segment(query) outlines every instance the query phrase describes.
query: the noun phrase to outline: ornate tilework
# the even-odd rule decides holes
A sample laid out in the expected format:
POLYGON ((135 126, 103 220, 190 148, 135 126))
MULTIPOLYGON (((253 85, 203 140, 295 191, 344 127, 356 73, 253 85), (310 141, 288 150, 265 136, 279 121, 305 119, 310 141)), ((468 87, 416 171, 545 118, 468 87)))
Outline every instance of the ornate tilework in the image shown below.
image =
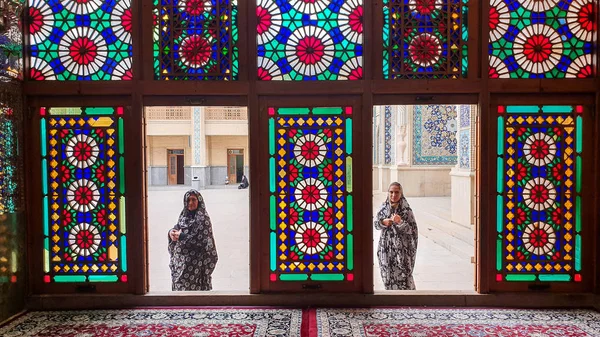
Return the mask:
POLYGON ((465 129, 460 131, 459 136, 459 167, 465 169, 470 169, 470 160, 471 148, 470 144, 471 142, 470 133, 470 129, 465 129))
POLYGON ((470 127, 471 119, 471 106, 469 105, 460 105, 459 122, 460 128, 466 128, 470 127))
POLYGON ((391 164, 392 159, 391 156, 391 152, 392 148, 391 144, 392 132, 392 122, 391 124, 392 117, 391 106, 385 106, 385 139, 384 143, 385 151, 385 159, 384 163, 387 165, 391 164))
POLYGON ((193 116, 194 130, 193 134, 194 150, 193 149, 194 157, 194 164, 199 165, 201 159, 200 155, 201 151, 200 152, 201 122, 201 111, 202 107, 193 107, 193 116))
POLYGON ((456 165, 457 161, 457 142, 456 138, 457 126, 457 106, 429 105, 424 106, 415 106, 413 117, 413 165, 456 165))

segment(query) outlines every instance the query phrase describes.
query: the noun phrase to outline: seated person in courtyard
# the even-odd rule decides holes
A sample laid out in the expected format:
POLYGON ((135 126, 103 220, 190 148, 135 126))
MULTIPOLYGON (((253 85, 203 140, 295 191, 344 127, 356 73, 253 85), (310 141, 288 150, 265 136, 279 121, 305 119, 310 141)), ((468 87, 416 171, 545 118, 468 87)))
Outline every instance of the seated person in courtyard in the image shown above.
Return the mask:
POLYGON ((178 223, 169 232, 169 240, 168 249, 170 256, 170 261, 169 265, 171 272, 173 291, 207 291, 212 289, 212 274, 215 268, 218 258, 211 222, 201 195, 198 191, 191 189, 184 195, 184 207, 179 217, 178 223))
POLYGON ((248 188, 249 184, 247 177, 244 174, 242 177, 241 183, 238 187, 238 189, 244 189, 248 188))
POLYGON ((413 273, 416 257, 418 238, 418 230, 415 218, 413 212, 404 196, 402 187, 398 182, 393 182, 388 189, 388 196, 385 202, 381 206, 374 220, 374 225, 377 230, 382 230, 378 246, 377 254, 383 282, 386 290, 414 290, 416 289, 413 277, 413 273))

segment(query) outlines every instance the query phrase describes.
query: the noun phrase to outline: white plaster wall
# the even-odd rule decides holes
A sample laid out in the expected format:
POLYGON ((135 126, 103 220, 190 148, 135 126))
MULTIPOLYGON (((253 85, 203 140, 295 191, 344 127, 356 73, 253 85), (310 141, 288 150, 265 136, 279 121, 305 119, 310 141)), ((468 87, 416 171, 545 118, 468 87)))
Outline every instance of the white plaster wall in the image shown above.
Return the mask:
POLYGON ((206 121, 205 124, 206 136, 248 136, 248 121, 206 121))
POLYGON ((192 134, 191 123, 188 119, 187 121, 149 121, 146 127, 146 132, 147 136, 188 136, 192 134))
POLYGON ((383 166, 373 166, 374 181, 377 174, 379 185, 374 184, 374 189, 381 191, 386 191, 390 183, 394 181, 398 182, 403 186, 406 197, 428 197, 451 196, 451 179, 449 174, 452 168, 448 167, 417 167, 413 168, 409 167, 383 166))
POLYGON ((450 174, 451 178, 451 221, 462 225, 469 226, 472 224, 472 217, 473 209, 472 200, 474 200, 475 180, 475 176, 474 172, 457 169, 453 169, 450 174))

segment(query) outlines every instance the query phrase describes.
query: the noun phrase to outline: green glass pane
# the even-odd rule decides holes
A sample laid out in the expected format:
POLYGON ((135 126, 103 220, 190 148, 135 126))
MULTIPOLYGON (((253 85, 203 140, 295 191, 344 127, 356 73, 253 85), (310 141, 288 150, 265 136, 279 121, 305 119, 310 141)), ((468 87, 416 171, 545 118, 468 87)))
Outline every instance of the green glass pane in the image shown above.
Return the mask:
POLYGON ((507 106, 506 109, 507 113, 538 113, 540 110, 539 106, 507 106))
POLYGON ((582 180, 582 161, 580 156, 577 156, 576 161, 576 192, 579 193, 581 192, 581 187, 582 183, 581 178, 582 180))
POLYGON ((502 240, 498 239, 497 242, 497 250, 496 263, 496 267, 497 271, 501 271, 502 269, 502 259, 503 253, 502 240))
POLYGON ((344 278, 344 274, 312 274, 311 276, 310 274, 310 279, 314 281, 343 281, 345 277, 344 278))
POLYGON ((83 110, 79 107, 62 107, 64 108, 57 107, 53 107, 49 109, 49 114, 52 115, 81 115, 83 110))
POLYGON ((9 279, 8 276, 0 276, 0 284, 4 283, 8 283, 9 279))
POLYGON ((504 127, 504 118, 502 117, 498 117, 497 139, 497 154, 501 156, 504 155, 504 127))
POLYGON ((116 275, 90 275, 88 278, 90 282, 117 282, 118 280, 118 276, 116 275))
POLYGON ((275 131, 275 127, 274 120, 275 119, 271 118, 269 120, 269 153, 271 156, 275 154, 275 138, 276 136, 275 131))
POLYGON ((348 194, 347 199, 346 215, 347 221, 347 231, 352 233, 353 229, 353 196, 348 194))
POLYGON ((120 186, 120 193, 123 194, 125 193, 125 168, 125 162, 124 157, 120 157, 120 168, 119 166, 120 180, 119 182, 120 186))
POLYGON ((502 194, 503 190, 504 168, 504 162, 503 158, 497 158, 497 192, 502 194))
POLYGON ((275 160, 274 158, 270 158, 269 164, 270 180, 270 192, 273 193, 275 192, 275 187, 276 183, 275 181, 276 177, 275 172, 275 160))
POLYGON ((563 106, 549 106, 545 105, 547 106, 542 106, 542 111, 545 113, 569 113, 573 112, 573 107, 571 106, 561 105, 563 106))
POLYGON ((312 113, 318 115, 337 115, 342 114, 343 110, 341 107, 322 107, 318 108, 313 108, 312 113))
POLYGON ((281 275, 280 276, 280 280, 283 281, 307 281, 308 279, 308 274, 283 274, 281 275))
POLYGON ((123 137, 124 129, 124 125, 123 118, 119 118, 118 120, 118 124, 119 132, 118 130, 119 137, 118 141, 119 145, 119 152, 122 156, 124 152, 124 135, 123 137))
POLYGON ((277 242, 276 233, 271 231, 270 236, 270 269, 273 273, 276 269, 276 250, 277 242))
POLYGON ((43 195, 47 195, 48 193, 48 180, 47 173, 48 169, 47 165, 47 161, 48 160, 44 159, 42 161, 42 181, 43 195))
POLYGON ((576 232, 580 232, 581 230, 581 211, 582 207, 581 202, 581 198, 582 197, 578 196, 576 198, 576 205, 575 224, 576 232))
POLYGON ((43 199, 43 219, 44 217, 43 224, 44 222, 43 230, 44 236, 47 237, 49 236, 49 211, 48 207, 49 207, 48 201, 49 203, 49 199, 46 195, 43 199))
POLYGON ((57 275, 59 276, 54 276, 54 281, 58 283, 67 283, 82 282, 86 282, 86 276, 84 275, 57 275))
POLYGON ((47 154, 47 146, 46 142, 47 140, 46 121, 43 117, 40 122, 41 150, 41 156, 46 158, 47 154))
POLYGON ((276 212, 276 200, 275 196, 271 195, 270 198, 270 229, 273 231, 277 230, 276 229, 276 223, 277 219, 276 212))
POLYGON ((345 133, 346 139, 346 154, 351 155, 353 150, 352 147, 353 147, 352 130, 352 120, 353 119, 350 118, 346 119, 346 135, 345 133))
POLYGON ((45 247, 43 251, 44 265, 44 271, 45 273, 49 273, 50 271, 50 262, 49 243, 49 238, 45 238, 44 241, 44 247, 45 247))
POLYGON ((346 184, 348 194, 353 192, 353 170, 352 157, 347 157, 346 160, 346 184))
POLYGON ((85 109, 85 113, 88 115, 109 115, 114 114, 114 108, 110 107, 97 107, 95 108, 87 108, 85 109))
POLYGON ((281 115, 308 115, 311 109, 307 108, 277 108, 277 113, 281 115))
POLYGON ((512 274, 508 274, 506 275, 506 279, 507 281, 524 282, 531 282, 536 281, 537 278, 536 275, 530 275, 512 274))
POLYGON ((580 234, 577 234, 575 237, 575 271, 580 272, 581 270, 581 255, 582 243, 582 239, 580 234))
POLYGON ((504 215, 503 200, 503 196, 499 195, 497 197, 497 230, 498 234, 503 232, 504 224, 504 215))
POLYGON ((122 234, 126 234, 126 207, 125 198, 126 197, 122 196, 119 199, 119 214, 120 230, 122 234))
POLYGON ((539 276, 539 280, 545 282, 566 282, 571 281, 571 275, 567 274, 556 274, 552 275, 544 274, 540 274, 539 276))
POLYGON ((127 245, 126 236, 124 235, 121 236, 121 241, 120 254, 121 264, 123 272, 126 272, 128 268, 127 263, 127 248, 126 250, 127 245))
POLYGON ((576 152, 581 154, 582 150, 583 129, 582 124, 582 117, 578 116, 576 120, 576 152))
POLYGON ((348 270, 352 271, 353 269, 353 234, 348 234, 347 237, 347 266, 348 270))

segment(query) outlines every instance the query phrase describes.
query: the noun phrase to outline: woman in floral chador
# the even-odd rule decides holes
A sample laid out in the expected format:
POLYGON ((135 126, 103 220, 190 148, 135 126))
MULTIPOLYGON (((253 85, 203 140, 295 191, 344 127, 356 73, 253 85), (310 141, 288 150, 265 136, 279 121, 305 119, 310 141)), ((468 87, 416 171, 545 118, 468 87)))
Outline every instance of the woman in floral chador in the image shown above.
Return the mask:
POLYGON ((413 277, 413 271, 416 257, 418 238, 418 229, 413 212, 404 196, 402 187, 399 183, 395 182, 389 186, 387 199, 382 205, 375 218, 374 225, 377 230, 382 230, 379 242, 377 253, 382 278, 386 290, 415 290, 415 285, 413 277))
POLYGON ((169 242, 168 249, 170 256, 169 266, 171 270, 172 282, 172 290, 177 291, 206 291, 212 289, 211 276, 215 268, 218 258, 211 222, 201 195, 198 191, 192 189, 184 195, 184 207, 174 228, 169 231, 169 242))

